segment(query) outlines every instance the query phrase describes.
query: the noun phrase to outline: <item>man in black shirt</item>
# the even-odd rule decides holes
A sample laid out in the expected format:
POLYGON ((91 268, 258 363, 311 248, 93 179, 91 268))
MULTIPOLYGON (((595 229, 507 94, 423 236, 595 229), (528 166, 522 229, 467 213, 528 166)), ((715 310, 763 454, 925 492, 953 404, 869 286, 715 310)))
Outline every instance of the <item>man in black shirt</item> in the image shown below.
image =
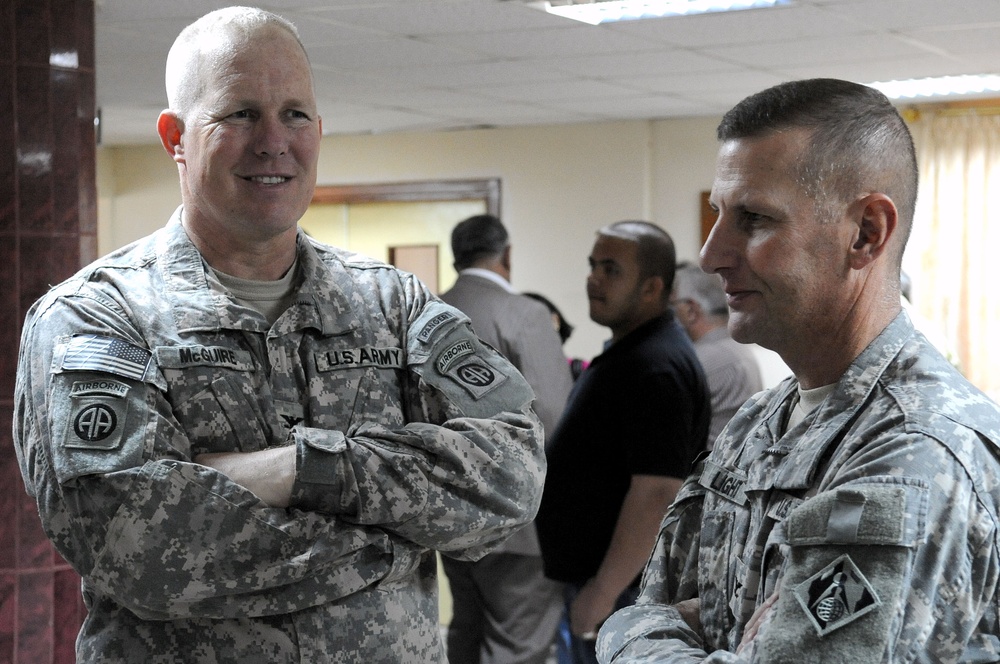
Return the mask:
POLYGON ((537 523, 546 575, 569 584, 568 610, 574 662, 596 662, 593 652, 597 629, 616 607, 634 601, 639 575, 653 546, 660 522, 698 453, 705 448, 711 415, 707 383, 689 338, 668 308, 676 262, 673 243, 667 232, 648 222, 624 221, 600 229, 591 254, 587 290, 592 320, 611 329, 611 343, 580 377, 548 445, 548 473, 537 523))

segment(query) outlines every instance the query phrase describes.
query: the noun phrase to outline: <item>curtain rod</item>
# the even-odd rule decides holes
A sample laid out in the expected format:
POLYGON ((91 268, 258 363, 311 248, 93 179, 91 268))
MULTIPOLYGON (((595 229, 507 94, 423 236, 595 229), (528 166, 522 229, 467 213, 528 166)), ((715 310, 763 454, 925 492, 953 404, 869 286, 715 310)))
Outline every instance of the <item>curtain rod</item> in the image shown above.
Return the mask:
POLYGON ((900 108, 900 112, 906 122, 913 122, 919 120, 922 114, 930 114, 938 116, 985 115, 993 115, 1000 114, 1000 98, 985 98, 983 99, 962 100, 943 102, 915 104, 908 104, 900 108))

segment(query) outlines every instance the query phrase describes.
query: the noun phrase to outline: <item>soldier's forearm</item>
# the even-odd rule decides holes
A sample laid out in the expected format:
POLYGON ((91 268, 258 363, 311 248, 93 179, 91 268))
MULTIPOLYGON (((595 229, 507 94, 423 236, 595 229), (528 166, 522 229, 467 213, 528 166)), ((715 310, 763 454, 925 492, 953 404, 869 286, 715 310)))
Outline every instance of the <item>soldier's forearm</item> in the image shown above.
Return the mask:
POLYGON ((245 453, 220 453, 202 454, 195 457, 196 463, 213 468, 253 493, 270 506, 283 508, 288 507, 295 478, 295 445, 290 445, 245 453))

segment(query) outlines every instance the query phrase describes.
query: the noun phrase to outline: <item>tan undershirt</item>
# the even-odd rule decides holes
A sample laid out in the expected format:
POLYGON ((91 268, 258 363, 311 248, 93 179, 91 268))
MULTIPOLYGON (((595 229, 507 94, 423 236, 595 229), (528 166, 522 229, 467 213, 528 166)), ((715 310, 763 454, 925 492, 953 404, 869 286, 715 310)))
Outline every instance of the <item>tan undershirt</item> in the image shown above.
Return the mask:
POLYGON ((215 274, 224 287, 229 290, 237 302, 260 313, 272 325, 289 306, 295 295, 294 284, 298 260, 297 259, 281 279, 273 281, 263 281, 243 279, 214 270, 215 274))
POLYGON ((837 384, 831 384, 808 390, 798 388, 798 400, 791 412, 787 426, 786 431, 791 429, 806 418, 809 413, 821 404, 834 390, 837 384))

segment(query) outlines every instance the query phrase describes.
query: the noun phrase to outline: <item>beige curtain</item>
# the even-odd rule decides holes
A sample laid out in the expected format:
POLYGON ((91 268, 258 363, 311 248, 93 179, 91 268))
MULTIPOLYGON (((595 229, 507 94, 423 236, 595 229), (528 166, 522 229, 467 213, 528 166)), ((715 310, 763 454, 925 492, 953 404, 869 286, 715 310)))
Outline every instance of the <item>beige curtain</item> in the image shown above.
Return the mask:
POLYGON ((904 270, 910 275, 913 285, 913 311, 919 327, 926 324, 930 337, 937 339, 946 351, 953 351, 963 372, 976 385, 1000 402, 1000 224, 1000 112, 943 112, 923 112, 911 125, 916 143, 920 172, 920 187, 914 226, 904 261, 904 270))

